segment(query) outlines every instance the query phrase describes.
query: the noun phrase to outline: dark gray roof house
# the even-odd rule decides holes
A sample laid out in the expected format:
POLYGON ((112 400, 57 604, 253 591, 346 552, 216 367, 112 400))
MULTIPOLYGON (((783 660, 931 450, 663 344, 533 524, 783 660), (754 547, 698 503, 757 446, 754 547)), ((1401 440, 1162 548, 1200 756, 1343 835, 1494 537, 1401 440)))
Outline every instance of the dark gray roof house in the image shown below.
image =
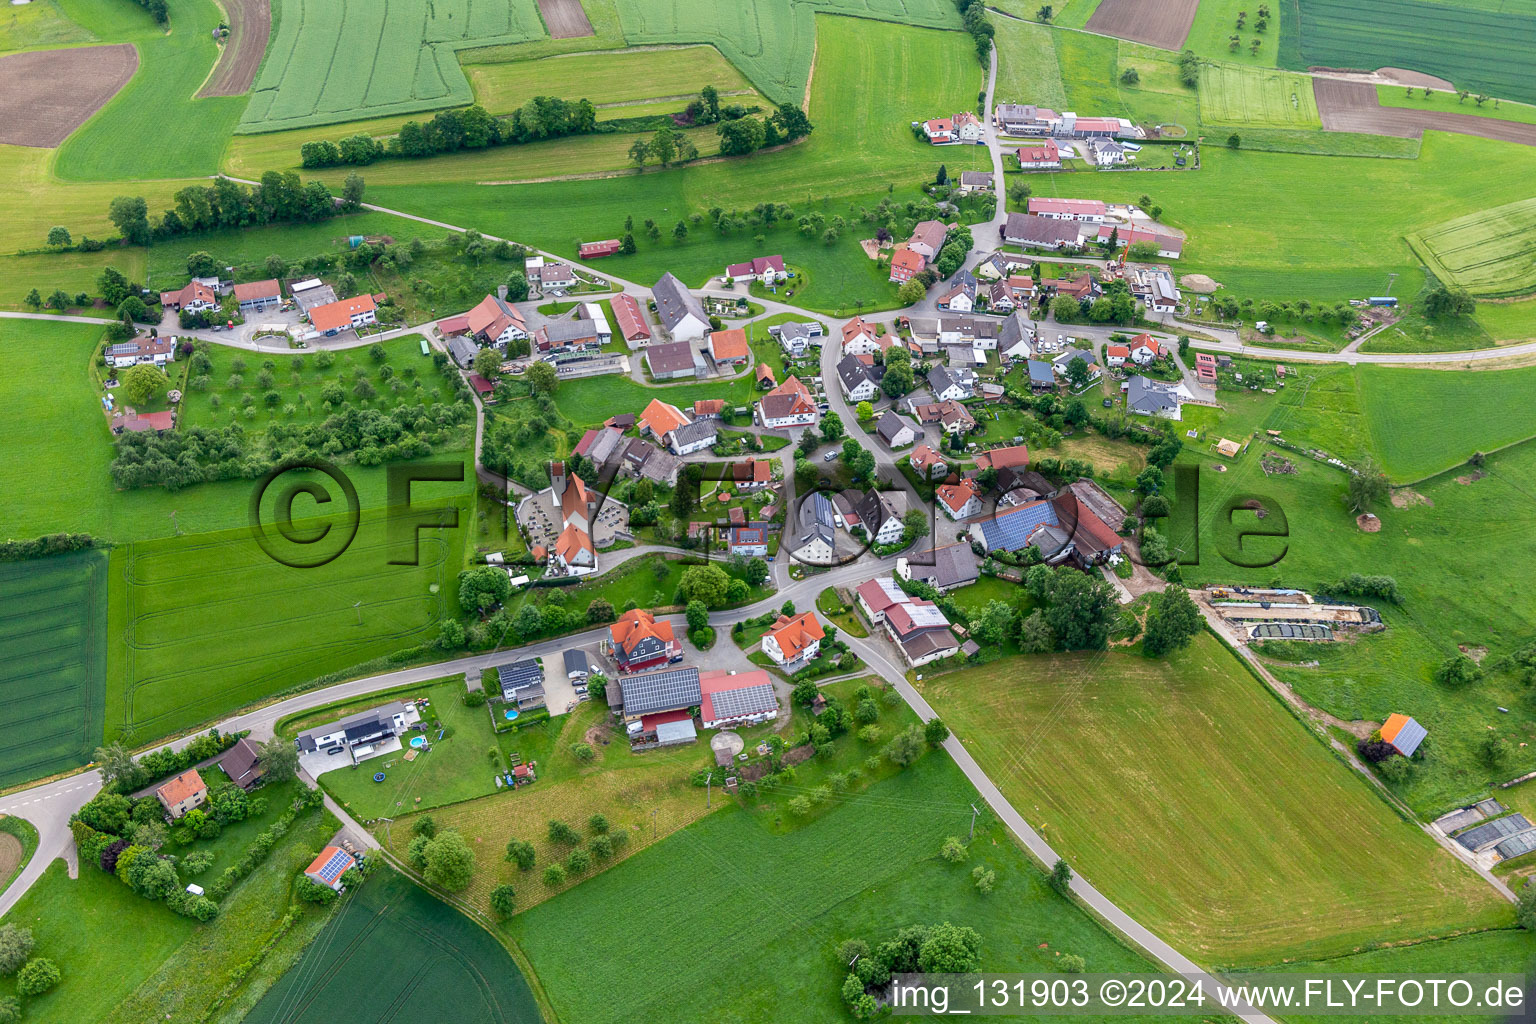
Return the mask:
POLYGON ((654 377, 663 378, 696 373, 696 361, 692 343, 685 341, 650 346, 646 349, 645 358, 654 377))
POLYGON ((475 356, 479 350, 475 344, 462 337, 449 338, 446 344, 449 354, 460 367, 467 368, 471 366, 475 356))
POLYGON ((543 668, 536 659, 525 659, 516 662, 506 663, 496 666, 499 682, 504 700, 521 702, 525 695, 519 692, 527 690, 529 695, 533 694, 531 687, 537 687, 537 693, 542 696, 543 668))
POLYGON ((662 275, 652 290, 652 296, 657 308, 657 314, 663 324, 670 332, 690 314, 707 327, 708 318, 699 300, 671 272, 662 275))
POLYGON ((1128 379, 1126 386, 1127 406, 1131 411, 1145 415, 1162 416, 1177 416, 1180 404, 1174 388, 1162 382, 1152 380, 1141 375, 1135 375, 1128 379))
POLYGON ((883 376, 883 367, 878 368, 867 365, 854 355, 846 355, 838 362, 836 369, 845 392, 850 395, 856 394, 861 385, 872 385, 877 386, 881 376, 883 376))
POLYGON ((979 578, 979 561, 968 542, 944 546, 925 553, 918 549, 908 556, 907 571, 910 578, 926 582, 938 589, 941 593, 976 582, 979 578))
POLYGON ((880 418, 876 426, 876 434, 890 447, 898 447, 906 443, 912 443, 920 433, 918 428, 904 420, 895 411, 887 410, 880 418), (911 437, 906 437, 903 432, 909 433, 911 437))
POLYGON ((244 790, 250 790, 260 779, 264 772, 259 763, 259 750, 256 744, 247 737, 243 737, 220 757, 217 763, 229 779, 244 790))
POLYGON ((1079 224, 1075 221, 1018 213, 1009 213, 1003 231, 1004 241, 1015 244, 1048 248, 1059 248, 1065 246, 1076 246, 1080 240, 1079 224))
POLYGON ((1035 388, 1054 388, 1056 383, 1052 364, 1041 360, 1029 359, 1027 363, 1027 369, 1029 374, 1031 386, 1035 388))
POLYGON ((567 677, 572 679, 585 678, 590 674, 591 668, 586 653, 579 649, 569 649, 564 651, 562 657, 567 677))
POLYGON ((927 380, 936 400, 942 401, 946 399, 946 392, 953 388, 959 388, 964 394, 958 397, 966 398, 971 397, 974 387, 975 374, 967 372, 957 373, 942 365, 935 365, 928 373, 927 380))

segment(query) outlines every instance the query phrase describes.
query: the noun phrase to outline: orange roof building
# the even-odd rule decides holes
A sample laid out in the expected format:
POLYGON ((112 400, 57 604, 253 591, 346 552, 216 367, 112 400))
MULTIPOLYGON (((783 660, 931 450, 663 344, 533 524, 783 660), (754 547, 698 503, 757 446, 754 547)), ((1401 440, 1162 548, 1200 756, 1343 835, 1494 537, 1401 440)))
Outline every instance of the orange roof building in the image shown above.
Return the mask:
POLYGON ((329 335, 345 330, 377 323, 377 305, 373 296, 366 294, 309 309, 309 314, 312 325, 316 331, 329 335))
POLYGON ((1427 730, 1410 716, 1398 713, 1394 713, 1389 716, 1382 726, 1380 731, 1383 740, 1391 745, 1404 757, 1410 757, 1427 736, 1427 730))
POLYGON ((632 609, 610 626, 610 648, 622 672, 633 672, 661 663, 681 654, 681 646, 675 639, 672 622, 665 620, 657 620, 653 614, 643 609, 632 609))
POLYGON ((787 664, 814 659, 819 652, 819 645, 826 633, 812 611, 793 616, 780 615, 773 625, 762 637, 761 648, 776 664, 787 664))
POLYGON ((737 328, 710 332, 708 344, 711 355, 716 362, 725 362, 746 363, 751 357, 751 353, 747 340, 745 330, 737 328))
POLYGON ((903 248, 893 254, 890 265, 889 280, 896 283, 903 283, 909 280, 925 268, 926 262, 923 256, 909 248, 903 248))
POLYGON ((652 399, 639 418, 638 423, 642 434, 649 433, 658 440, 679 427, 691 422, 690 418, 675 406, 657 399, 652 399))
POLYGON ((207 786, 195 769, 190 769, 171 779, 156 789, 155 794, 172 818, 179 818, 206 802, 208 793, 207 786))

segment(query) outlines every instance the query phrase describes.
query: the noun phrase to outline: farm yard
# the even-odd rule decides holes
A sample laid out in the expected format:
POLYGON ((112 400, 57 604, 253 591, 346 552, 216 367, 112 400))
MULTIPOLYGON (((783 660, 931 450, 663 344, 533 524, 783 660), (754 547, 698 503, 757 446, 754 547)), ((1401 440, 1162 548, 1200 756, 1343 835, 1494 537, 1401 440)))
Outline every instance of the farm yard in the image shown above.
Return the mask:
POLYGON ((1528 61, 1513 55, 1530 53, 1536 45, 1536 14, 1524 9, 1494 11, 1479 5, 1457 5, 1419 0, 1296 0, 1299 17, 1285 20, 1280 65, 1299 71, 1314 66, 1374 69, 1380 67, 1408 68, 1450 81, 1460 88, 1524 102, 1536 102, 1536 77, 1528 61))
POLYGON ((1476 296, 1496 297, 1528 294, 1536 290, 1536 213, 1536 199, 1525 199, 1450 220, 1409 236, 1408 243, 1436 275, 1465 289, 1476 296))
POLYGON ((428 1018, 461 1021, 493 1021, 499 1024, 535 1024, 542 1019, 531 990, 507 952, 481 927, 387 867, 343 901, 319 937, 244 1019, 252 1024, 321 1024, 356 1015, 360 993, 367 993, 368 1004, 398 1019, 428 1018))
POLYGON ((0 734, 0 787, 72 768, 87 761, 100 743, 105 702, 107 649, 106 586, 106 554, 99 552, 84 552, 32 561, 0 564, 0 592, 6 597, 0 614, 0 683, 7 711, 0 734))
POLYGON ((1122 907, 1198 961, 1216 966, 1255 966, 1297 956, 1322 958, 1375 942, 1507 924, 1510 910, 1482 881, 1395 814, 1326 750, 1210 636, 1199 636, 1188 650, 1158 661, 1118 652, 1010 660, 925 681, 921 689, 1023 815, 1077 868, 1122 907))
POLYGON ((140 59, 131 44, 70 48, 48 51, 34 51, 0 57, 0 144, 55 148, 118 92, 135 73, 140 59), (59 88, 66 81, 70 88, 59 88))
POLYGON ((1211 124, 1252 124, 1285 128, 1318 128, 1321 124, 1310 78, 1304 75, 1272 69, 1259 69, 1224 63, 1204 63, 1200 71, 1200 112, 1202 121, 1211 124))
POLYGON ((641 1019, 826 1021, 845 1014, 837 990, 845 970, 832 958, 838 943, 854 935, 882 941, 903 926, 950 921, 980 932, 982 970, 1045 972, 1059 969, 1059 953, 1081 955, 1091 971, 1145 971, 1150 966, 1053 891, 1004 829, 983 813, 966 863, 950 865, 937 856, 946 836, 965 837, 976 793, 946 754, 930 753, 908 769, 854 796, 834 799, 833 809, 786 835, 769 835, 752 815, 730 805, 553 900, 513 918, 508 932, 527 955, 560 1018, 607 1024, 641 1019), (718 950, 752 945, 754 953, 733 963, 730 986, 719 985, 718 950), (977 866, 995 871, 997 889, 984 897, 971 884, 977 866), (584 957, 570 957, 570 935, 581 934, 584 957), (749 915, 721 914, 720 906, 753 907, 749 915), (667 977, 666 990, 644 983, 650 977, 667 977), (626 953, 642 945, 648 950, 643 962, 626 953), (685 893, 681 898, 657 900, 657 893, 685 893))

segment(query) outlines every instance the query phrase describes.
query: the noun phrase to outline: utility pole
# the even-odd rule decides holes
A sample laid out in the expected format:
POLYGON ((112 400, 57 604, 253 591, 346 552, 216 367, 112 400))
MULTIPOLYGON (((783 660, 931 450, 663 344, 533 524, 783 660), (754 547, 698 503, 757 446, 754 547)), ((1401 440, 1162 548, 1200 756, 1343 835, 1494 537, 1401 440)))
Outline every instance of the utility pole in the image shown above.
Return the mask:
POLYGON ((712 771, 707 779, 706 798, 706 810, 708 811, 711 805, 710 803, 712 788, 712 771))
POLYGON ((973 803, 970 805, 973 813, 970 827, 970 831, 967 842, 974 841, 974 825, 979 812, 973 803))
POLYGON ((360 610, 361 600, 355 602, 353 607, 357 615, 357 621, 355 625, 362 626, 362 622, 360 610))

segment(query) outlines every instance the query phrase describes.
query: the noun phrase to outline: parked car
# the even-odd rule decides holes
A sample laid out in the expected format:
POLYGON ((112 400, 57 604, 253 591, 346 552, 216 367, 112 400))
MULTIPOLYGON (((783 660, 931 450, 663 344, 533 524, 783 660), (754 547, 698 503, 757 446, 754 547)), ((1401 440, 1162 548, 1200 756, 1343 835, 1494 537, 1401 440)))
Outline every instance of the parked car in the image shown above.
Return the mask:
POLYGON ((835 451, 828 452, 824 457, 824 461, 829 462, 836 460, 839 456, 841 452, 835 451))

